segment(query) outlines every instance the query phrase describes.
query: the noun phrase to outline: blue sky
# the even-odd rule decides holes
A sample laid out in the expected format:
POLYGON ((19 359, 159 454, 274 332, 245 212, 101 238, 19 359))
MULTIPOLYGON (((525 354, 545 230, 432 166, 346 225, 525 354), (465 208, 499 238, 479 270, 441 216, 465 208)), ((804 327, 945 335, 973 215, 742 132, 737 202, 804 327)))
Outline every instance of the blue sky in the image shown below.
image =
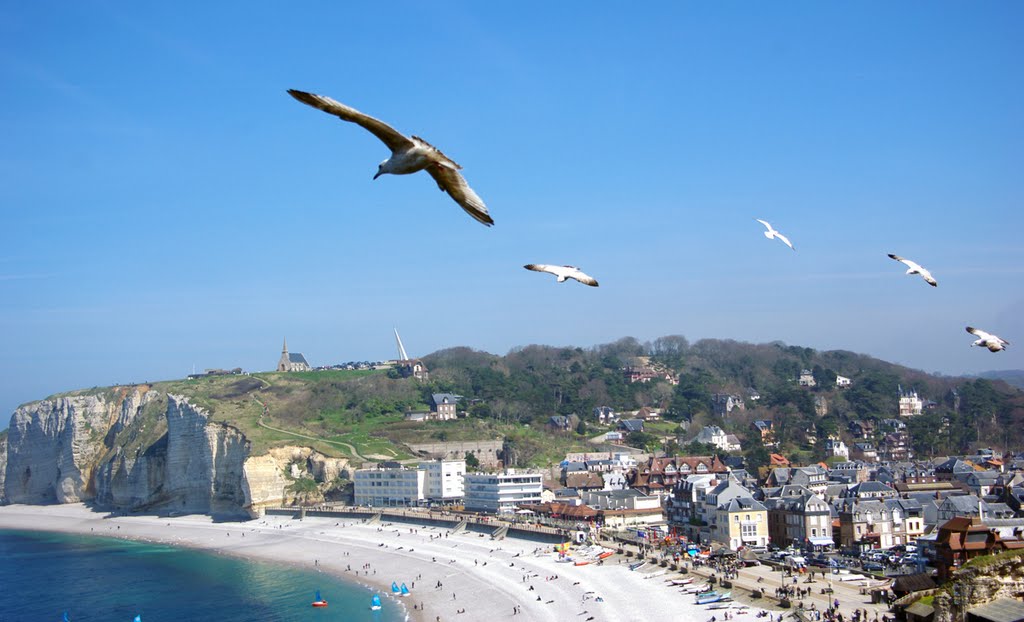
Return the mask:
POLYGON ((619 3, 393 3, 386 13, 379 3, 92 3, 0 5, 0 232, 1 427, 17 404, 74 388, 173 378, 207 367, 273 368, 283 337, 314 364, 394 357, 392 328, 397 325, 412 356, 460 344, 500 354, 529 343, 589 346, 629 335, 645 340, 668 334, 854 350, 921 369, 952 374, 1024 367, 1024 151, 1024 40, 1019 35, 1024 9, 1019 3, 649 3, 634 11, 619 3), (490 230, 472 220, 423 173, 370 180, 388 151, 373 135, 292 100, 288 87, 328 95, 433 143, 458 162, 497 222, 490 230), (521 269, 524 263, 576 264, 600 280, 598 290, 521 269), (969 346, 968 323, 1023 343, 997 355, 969 346), (931 268, 940 284, 935 290, 885 256, 893 251, 931 268), (793 240, 797 253, 764 238, 756 218, 765 218, 793 240))

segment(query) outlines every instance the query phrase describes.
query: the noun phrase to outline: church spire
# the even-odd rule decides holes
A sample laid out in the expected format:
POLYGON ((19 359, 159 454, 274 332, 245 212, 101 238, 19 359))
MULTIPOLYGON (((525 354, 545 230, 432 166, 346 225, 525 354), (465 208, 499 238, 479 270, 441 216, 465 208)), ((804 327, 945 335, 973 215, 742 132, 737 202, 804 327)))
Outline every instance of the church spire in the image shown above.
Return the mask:
POLYGON ((284 338, 283 344, 283 348, 282 352, 283 354, 287 354, 288 353, 287 344, 286 338, 284 338))

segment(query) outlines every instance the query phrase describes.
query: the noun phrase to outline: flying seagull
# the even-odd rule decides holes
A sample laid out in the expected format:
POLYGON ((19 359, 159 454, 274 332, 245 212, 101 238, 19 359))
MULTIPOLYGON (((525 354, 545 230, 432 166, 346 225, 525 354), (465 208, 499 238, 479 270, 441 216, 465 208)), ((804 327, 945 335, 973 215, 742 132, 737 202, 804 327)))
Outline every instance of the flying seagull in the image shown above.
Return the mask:
POLYGON ((560 266, 541 264, 528 264, 523 267, 531 271, 546 272, 555 275, 559 283, 563 282, 570 278, 589 286, 598 287, 598 282, 592 277, 586 274, 576 267, 572 266, 560 266))
POLYGON ((788 238, 773 228, 771 224, 766 221, 759 219, 754 219, 756 220, 764 225, 768 230, 764 232, 765 237, 769 239, 778 239, 793 250, 796 250, 788 238))
POLYGON ((890 252, 889 257, 908 266, 907 275, 919 274, 927 283, 934 287, 937 287, 937 281, 934 279, 929 271, 913 261, 891 253, 890 252))
POLYGON ((470 216, 488 227, 494 224, 482 199, 473 191, 459 171, 462 167, 446 156, 439 150, 417 136, 407 137, 384 122, 327 97, 291 89, 287 92, 299 101, 350 122, 358 124, 381 140, 392 152, 391 157, 381 163, 373 179, 387 173, 399 175, 410 174, 424 169, 432 176, 442 191, 447 192, 470 216))
POLYGON ((982 330, 968 326, 966 331, 980 338, 971 343, 972 346, 981 346, 986 347, 992 352, 996 352, 1004 350, 1009 343, 997 336, 986 332, 982 330))

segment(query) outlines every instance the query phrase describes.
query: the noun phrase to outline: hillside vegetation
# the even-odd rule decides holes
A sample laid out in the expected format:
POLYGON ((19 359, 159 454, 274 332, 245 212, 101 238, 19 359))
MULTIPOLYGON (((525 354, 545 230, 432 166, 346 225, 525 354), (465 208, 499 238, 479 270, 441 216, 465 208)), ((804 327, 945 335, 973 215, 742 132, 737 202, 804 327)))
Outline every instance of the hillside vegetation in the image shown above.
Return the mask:
MULTIPOLYGON (((327 371, 220 376, 154 383, 149 390, 183 395, 212 413, 212 419, 239 427, 253 443, 254 454, 284 444, 307 444, 329 455, 371 460, 415 458, 405 444, 442 440, 505 440, 510 464, 543 466, 562 457, 566 451, 593 449, 586 441, 607 429, 596 422, 593 408, 605 405, 621 412, 647 406, 663 409, 665 420, 629 440, 650 450, 707 451, 706 447, 684 447, 701 425, 716 424, 742 439, 754 466, 767 460, 766 452, 754 442, 753 419, 773 419, 782 454, 806 462, 824 458, 822 443, 809 441, 837 434, 849 443, 848 424, 854 419, 877 421, 898 416, 898 389, 913 390, 933 404, 923 415, 906 419, 918 456, 966 452, 978 446, 1020 447, 1024 438, 1024 393, 1004 382, 979 378, 938 377, 851 352, 816 350, 781 344, 751 344, 725 340, 703 340, 690 344, 684 337, 668 336, 645 344, 629 338, 587 349, 533 345, 517 348, 502 357, 461 347, 443 350, 423 358, 430 371, 430 381, 421 382, 384 371, 327 371), (431 392, 449 392, 463 396, 458 408, 467 416, 456 421, 419 423, 404 420, 405 413, 428 410, 431 392), (678 386, 662 379, 630 384, 621 370, 642 363, 679 377, 678 386), (733 410, 726 419, 713 414, 713 393, 735 394, 745 400, 746 410, 733 410), (551 415, 577 415, 581 421, 574 429, 553 433, 544 427, 551 415), (818 386, 801 388, 796 380, 803 369, 811 371, 818 386), (852 379, 851 387, 836 388, 836 374, 852 379), (761 395, 759 401, 749 399, 751 390, 761 395)), ((118 388, 92 389, 114 395, 118 388)))

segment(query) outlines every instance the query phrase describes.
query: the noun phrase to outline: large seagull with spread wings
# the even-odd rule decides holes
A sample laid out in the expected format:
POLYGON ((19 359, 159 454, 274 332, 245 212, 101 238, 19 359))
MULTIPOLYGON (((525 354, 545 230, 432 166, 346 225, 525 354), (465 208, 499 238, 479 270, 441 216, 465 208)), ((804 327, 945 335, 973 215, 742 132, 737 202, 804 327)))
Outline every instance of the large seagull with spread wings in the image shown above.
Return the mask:
POLYGON ((777 239, 795 251, 795 249, 789 239, 772 227, 770 223, 761 219, 754 219, 756 220, 766 227, 767 231, 763 232, 766 238, 770 239, 777 239))
POLYGON ((574 266, 563 266, 540 264, 528 264, 523 267, 532 271, 551 273, 556 276, 559 283, 563 282, 570 278, 589 286, 598 287, 598 282, 592 277, 584 273, 578 268, 574 266))
POLYGON ((462 167, 446 156, 439 150, 417 136, 407 137, 384 122, 327 97, 291 89, 287 92, 298 101, 338 117, 342 120, 358 124, 381 140, 392 152, 391 157, 381 163, 373 179, 385 174, 404 175, 426 170, 434 179, 442 191, 447 192, 470 216, 488 227, 494 224, 482 199, 473 191, 459 171, 462 167))
POLYGON ((891 253, 887 255, 892 259, 908 266, 907 275, 919 274, 927 283, 934 287, 937 287, 937 282, 929 271, 920 265, 913 261, 891 253))
POLYGON ((968 326, 966 331, 980 338, 970 345, 985 347, 992 352, 1003 351, 1008 344, 1010 343, 997 336, 976 328, 968 326))

